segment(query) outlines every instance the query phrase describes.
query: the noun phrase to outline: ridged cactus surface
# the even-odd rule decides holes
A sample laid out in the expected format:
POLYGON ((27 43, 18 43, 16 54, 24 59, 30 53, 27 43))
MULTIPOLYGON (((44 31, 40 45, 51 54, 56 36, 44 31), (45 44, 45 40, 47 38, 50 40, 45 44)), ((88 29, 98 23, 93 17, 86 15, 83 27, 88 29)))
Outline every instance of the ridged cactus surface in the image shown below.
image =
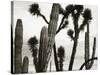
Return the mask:
MULTIPOLYGON (((88 34, 89 33, 85 32, 85 62, 89 60, 89 41, 88 38, 89 40, 88 34)), ((85 67, 87 68, 85 69, 89 69, 89 63, 87 63, 85 67)))
POLYGON ((22 73, 28 73, 29 60, 27 56, 25 56, 23 60, 22 71, 22 73))
POLYGON ((46 64, 47 57, 46 56, 47 52, 48 40, 48 31, 46 27, 44 26, 41 31, 40 37, 40 41, 39 54, 39 64, 38 62, 40 72, 45 72, 46 70, 45 66, 46 64))
POLYGON ((14 73, 21 73, 22 59, 22 51, 23 37, 23 27, 21 19, 18 19, 17 22, 15 30, 15 49, 14 53, 15 51, 14 56, 15 54, 14 59, 14 65, 15 69, 14 67, 14 73))
POLYGON ((57 28, 57 24, 59 15, 59 6, 60 8, 59 4, 55 4, 55 2, 52 7, 52 9, 50 17, 50 22, 48 28, 48 38, 49 36, 48 45, 48 49, 47 60, 47 64, 49 62, 51 55, 53 46, 55 41, 55 37, 57 28))

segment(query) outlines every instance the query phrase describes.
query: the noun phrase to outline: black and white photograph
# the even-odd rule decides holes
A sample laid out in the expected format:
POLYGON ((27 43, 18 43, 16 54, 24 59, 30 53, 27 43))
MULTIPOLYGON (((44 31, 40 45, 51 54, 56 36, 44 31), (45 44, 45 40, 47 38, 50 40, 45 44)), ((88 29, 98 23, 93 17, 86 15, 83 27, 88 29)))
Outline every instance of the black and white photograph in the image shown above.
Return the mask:
POLYGON ((62 3, 52 3, 44 2, 24 1, 11 1, 11 49, 11 72, 14 74, 27 74, 38 73, 55 72, 72 71, 91 70, 96 70, 98 67, 98 19, 98 10, 97 6, 93 5, 76 4, 62 3))

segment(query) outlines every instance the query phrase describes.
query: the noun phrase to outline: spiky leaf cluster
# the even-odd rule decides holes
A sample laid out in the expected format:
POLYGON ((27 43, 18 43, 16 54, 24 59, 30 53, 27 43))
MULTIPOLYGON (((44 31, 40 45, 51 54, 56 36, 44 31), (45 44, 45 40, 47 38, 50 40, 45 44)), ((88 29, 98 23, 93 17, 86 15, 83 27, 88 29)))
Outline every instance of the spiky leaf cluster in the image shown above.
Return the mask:
POLYGON ((38 4, 37 3, 33 3, 35 4, 30 5, 29 11, 31 14, 39 16, 40 14, 40 9, 38 4))

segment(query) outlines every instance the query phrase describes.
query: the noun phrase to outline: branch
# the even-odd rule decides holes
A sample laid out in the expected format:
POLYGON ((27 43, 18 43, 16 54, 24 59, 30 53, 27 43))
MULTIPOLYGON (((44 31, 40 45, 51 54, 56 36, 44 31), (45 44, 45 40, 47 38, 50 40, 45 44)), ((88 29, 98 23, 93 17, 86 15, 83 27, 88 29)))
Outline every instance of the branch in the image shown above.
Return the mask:
POLYGON ((44 20, 48 25, 49 23, 44 15, 40 13, 40 15, 44 20))
POLYGON ((79 70, 82 70, 85 65, 91 61, 97 60, 99 58, 95 57, 93 58, 92 58, 82 64, 79 70))
POLYGON ((59 26, 58 31, 57 29, 56 34, 59 33, 60 30, 62 29, 61 26, 63 23, 65 18, 64 15, 59 26))

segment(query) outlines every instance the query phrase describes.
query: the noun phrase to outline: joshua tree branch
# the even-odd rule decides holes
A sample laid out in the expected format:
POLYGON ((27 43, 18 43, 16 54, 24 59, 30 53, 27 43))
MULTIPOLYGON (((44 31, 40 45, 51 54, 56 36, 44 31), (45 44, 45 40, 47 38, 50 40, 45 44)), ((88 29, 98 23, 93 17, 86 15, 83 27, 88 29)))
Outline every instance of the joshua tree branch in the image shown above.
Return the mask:
POLYGON ((49 23, 46 18, 43 14, 40 14, 40 15, 44 20, 48 25, 49 23))
POLYGON ((99 58, 95 57, 93 58, 92 58, 82 64, 79 70, 82 70, 85 65, 91 61, 97 60, 99 58))
POLYGON ((65 17, 63 17, 59 26, 58 31, 57 29, 56 34, 60 32, 59 31, 62 29, 61 25, 63 24, 65 17))

